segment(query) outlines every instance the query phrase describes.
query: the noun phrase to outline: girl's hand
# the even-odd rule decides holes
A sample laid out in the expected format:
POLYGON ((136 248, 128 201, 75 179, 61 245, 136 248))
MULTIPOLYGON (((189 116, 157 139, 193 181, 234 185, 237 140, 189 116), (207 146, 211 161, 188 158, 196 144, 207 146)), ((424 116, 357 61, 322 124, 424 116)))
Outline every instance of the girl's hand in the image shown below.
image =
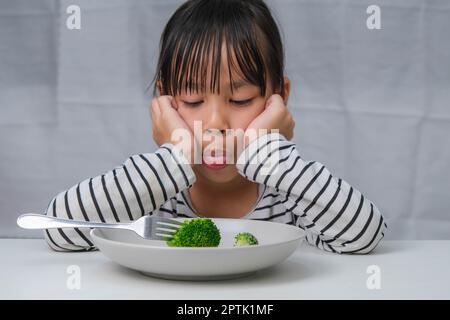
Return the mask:
POLYGON ((192 131, 181 117, 177 110, 179 109, 173 96, 165 95, 164 96, 154 97, 151 102, 150 110, 152 123, 152 132, 154 141, 160 146, 165 143, 170 143, 176 145, 183 153, 191 165, 193 161, 194 147, 195 139, 192 131))
POLYGON ((279 129, 279 133, 289 140, 293 138, 293 131, 295 124, 292 114, 288 110, 284 103, 283 99, 279 94, 275 94, 270 96, 266 103, 264 111, 251 122, 245 131, 244 146, 246 146, 261 135, 265 133, 264 130, 260 132, 260 129, 267 129, 267 133, 271 133, 271 129, 279 129))

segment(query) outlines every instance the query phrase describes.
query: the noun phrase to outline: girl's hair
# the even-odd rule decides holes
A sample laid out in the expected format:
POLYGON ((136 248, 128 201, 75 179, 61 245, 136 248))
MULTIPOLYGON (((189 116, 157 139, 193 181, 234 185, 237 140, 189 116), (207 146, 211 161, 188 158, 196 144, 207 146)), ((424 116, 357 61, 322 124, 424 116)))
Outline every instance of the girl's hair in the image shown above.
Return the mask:
POLYGON ((162 34, 160 42, 160 53, 154 80, 153 96, 156 96, 157 80, 161 81, 162 89, 162 94, 176 95, 181 93, 183 89, 187 91, 204 92, 206 88, 208 64, 211 72, 209 91, 220 93, 220 76, 222 43, 226 46, 229 80, 233 82, 231 71, 233 70, 244 80, 259 87, 261 96, 266 96, 266 82, 270 81, 273 92, 283 95, 284 89, 284 51, 278 27, 269 9, 263 0, 189 0, 180 6, 169 20, 162 34))

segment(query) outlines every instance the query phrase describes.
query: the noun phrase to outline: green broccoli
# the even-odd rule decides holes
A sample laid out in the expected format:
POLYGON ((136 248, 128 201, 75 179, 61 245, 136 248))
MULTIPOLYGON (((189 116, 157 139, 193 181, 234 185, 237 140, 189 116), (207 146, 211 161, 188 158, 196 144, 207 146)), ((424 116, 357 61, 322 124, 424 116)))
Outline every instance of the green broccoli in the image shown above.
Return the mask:
POLYGON ((219 245, 221 238, 220 231, 212 220, 207 218, 194 218, 183 221, 183 223, 171 239, 167 240, 167 244, 172 247, 216 247, 219 245))
POLYGON ((256 237, 250 233, 246 232, 244 232, 237 234, 235 237, 235 241, 234 246, 236 247, 253 245, 257 245, 258 243, 258 241, 256 237))

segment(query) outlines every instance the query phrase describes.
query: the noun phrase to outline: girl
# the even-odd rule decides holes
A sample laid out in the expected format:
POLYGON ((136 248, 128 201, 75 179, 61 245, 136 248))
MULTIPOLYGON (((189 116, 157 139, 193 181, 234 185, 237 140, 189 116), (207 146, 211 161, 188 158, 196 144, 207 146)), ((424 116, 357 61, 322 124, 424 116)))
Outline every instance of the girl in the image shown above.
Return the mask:
MULTIPOLYGON (((263 0, 189 0, 179 7, 167 23, 160 40, 160 53, 150 110, 154 139, 159 147, 154 153, 145 153, 131 156, 123 164, 104 174, 83 181, 69 189, 60 193, 50 202, 46 214, 63 218, 108 222, 133 221, 146 214, 154 214, 172 217, 213 217, 253 219, 292 224, 305 230, 308 243, 327 251, 338 253, 367 253, 373 250, 384 235, 386 225, 377 207, 343 179, 333 176, 322 163, 302 159, 292 139, 294 122, 287 106, 291 82, 284 75, 284 52, 277 25, 263 0), (186 132, 189 139, 177 139, 174 132, 186 132), (196 150, 202 152, 201 161, 192 161, 196 150), (198 130, 197 123, 201 123, 200 138, 193 133, 198 130), (229 134, 234 130, 245 134, 229 134)), ((87 229, 45 229, 45 239, 51 248, 58 251, 83 251, 95 249, 87 229)))

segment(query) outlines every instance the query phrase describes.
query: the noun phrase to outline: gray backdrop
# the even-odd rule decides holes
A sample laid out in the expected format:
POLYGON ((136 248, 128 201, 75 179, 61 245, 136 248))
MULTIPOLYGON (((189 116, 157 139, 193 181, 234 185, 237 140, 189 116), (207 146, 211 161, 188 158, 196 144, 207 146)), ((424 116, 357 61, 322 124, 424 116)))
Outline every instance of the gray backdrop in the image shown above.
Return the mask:
MULTIPOLYGON (((323 162, 335 176, 342 177, 372 200, 386 216, 389 227, 386 239, 450 239, 450 7, 450 1, 400 0, 383 1, 279 0, 268 2, 281 26, 286 48, 287 72, 294 87, 288 104, 297 121, 295 139, 303 158, 323 162), (382 30, 368 30, 366 26, 366 9, 371 3, 381 6, 382 30)), ((0 0, 0 237, 40 237, 42 233, 20 230, 15 224, 16 217, 23 212, 42 212, 56 193, 88 177, 98 175, 122 163, 129 155, 155 150, 147 108, 150 94, 145 92, 154 72, 160 34, 168 18, 182 1, 154 0, 72 0, 68 1, 42 0, 0 0), (66 25, 66 7, 77 3, 81 8, 81 30, 67 30, 66 25)))

